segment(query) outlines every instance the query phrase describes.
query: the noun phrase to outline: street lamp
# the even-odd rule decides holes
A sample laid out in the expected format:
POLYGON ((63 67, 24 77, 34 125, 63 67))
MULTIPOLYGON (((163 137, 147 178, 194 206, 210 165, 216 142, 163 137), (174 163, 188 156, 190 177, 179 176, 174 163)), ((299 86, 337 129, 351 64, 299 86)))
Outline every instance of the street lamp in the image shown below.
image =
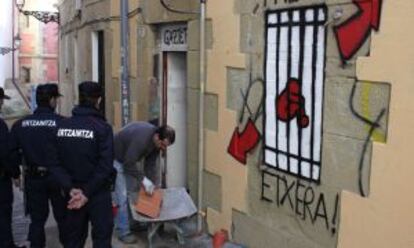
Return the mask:
POLYGON ((19 33, 18 32, 14 38, 14 41, 15 49, 19 49, 20 48, 22 39, 21 38, 19 33))
POLYGON ((23 8, 25 4, 25 0, 15 0, 15 2, 16 6, 20 13, 27 16, 32 16, 39 20, 40 21, 46 24, 50 22, 54 22, 59 23, 59 14, 58 12, 38 11, 33 11, 23 10, 23 8))
POLYGON ((17 34, 17 35, 13 37, 13 42, 14 46, 10 47, 0 47, 0 53, 1 55, 5 55, 13 51, 18 50, 21 44, 21 39, 19 34, 17 34))
POLYGON ((17 0, 15 1, 16 7, 20 10, 18 11, 22 10, 23 7, 25 3, 25 0, 17 0))

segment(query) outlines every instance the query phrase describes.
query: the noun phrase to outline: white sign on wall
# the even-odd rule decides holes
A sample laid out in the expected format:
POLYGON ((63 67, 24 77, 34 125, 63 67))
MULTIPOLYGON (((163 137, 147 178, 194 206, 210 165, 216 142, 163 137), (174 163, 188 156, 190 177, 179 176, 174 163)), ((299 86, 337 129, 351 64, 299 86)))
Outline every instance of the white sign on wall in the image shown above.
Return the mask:
POLYGON ((177 24, 173 25, 165 25, 161 27, 160 33, 161 45, 161 49, 164 51, 187 51, 187 25, 185 24, 177 24))
POLYGON ((322 121, 325 58, 326 38, 325 24, 327 17, 326 6, 316 6, 309 8, 302 8, 276 11, 268 13, 266 23, 267 38, 266 47, 266 80, 264 135, 265 142, 264 157, 265 164, 278 170, 312 181, 320 181, 321 169, 322 121))

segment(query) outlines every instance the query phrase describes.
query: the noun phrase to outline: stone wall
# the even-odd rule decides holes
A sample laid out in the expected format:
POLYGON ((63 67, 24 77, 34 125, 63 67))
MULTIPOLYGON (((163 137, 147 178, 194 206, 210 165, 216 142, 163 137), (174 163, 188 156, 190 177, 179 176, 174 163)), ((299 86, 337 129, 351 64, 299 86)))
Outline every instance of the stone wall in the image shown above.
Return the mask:
MULTIPOLYGON (((206 220, 211 234, 222 228, 229 230, 233 240, 252 247, 408 247, 413 243, 409 233, 413 228, 407 217, 414 203, 399 192, 409 194, 411 168, 408 163, 412 121, 410 115, 411 69, 410 36, 404 40, 411 18, 404 19, 414 7, 406 0, 396 0, 393 6, 387 1, 317 0, 234 0, 230 1, 207 1, 207 77, 205 101, 205 156, 203 205, 207 214, 206 220), (286 54, 299 48, 320 50, 320 59, 303 57, 304 70, 319 70, 321 83, 317 97, 306 95, 305 90, 291 93, 302 95, 295 114, 283 116, 284 108, 276 109, 283 99, 281 89, 274 95, 269 94, 272 67, 268 63, 278 63, 290 69, 279 50, 274 51, 267 35, 271 27, 282 30, 283 25, 265 17, 287 13, 287 18, 300 27, 308 9, 317 10, 315 25, 324 32, 318 39, 305 38, 285 47, 286 54), (269 144, 265 140, 279 132, 265 127, 270 115, 286 125, 294 125, 299 135, 314 125, 320 128, 320 143, 302 146, 296 155, 275 146, 276 163, 272 164, 272 156, 265 152, 269 144), (318 149, 320 156, 317 161, 301 155, 312 149, 318 149), (306 103, 320 101, 320 116, 316 118, 312 109, 306 103), (288 155, 293 159, 286 169, 278 154, 288 155), (309 163, 319 170, 305 172, 309 163), (389 46, 398 42, 397 53, 389 46), (320 40, 319 46, 313 45, 313 40, 320 40), (312 124, 313 119, 318 119, 318 125, 312 124), (272 57, 271 50, 277 55, 272 57)), ((187 86, 188 187, 193 198, 197 199, 199 61, 199 24, 197 15, 172 13, 162 8, 157 0, 138 1, 130 1, 130 11, 138 11, 130 19, 130 68, 131 98, 134 119, 145 120, 150 118, 152 84, 160 84, 154 71, 156 55, 160 54, 158 31, 161 25, 167 23, 186 22, 188 26, 187 86)), ((107 46, 107 102, 107 114, 115 127, 120 127, 120 89, 119 22, 115 20, 89 23, 73 11, 72 1, 64 1, 60 9, 69 15, 63 15, 62 43, 66 36, 79 39, 85 44, 90 44, 90 31, 104 29, 107 46)), ((92 20, 119 15, 119 1, 88 1, 82 13, 90 13, 92 20)), ((90 48, 78 47, 83 59, 79 67, 81 80, 90 77, 90 48)), ((68 67, 61 63, 61 76, 69 89, 73 89, 73 54, 68 53, 68 67)), ((177 1, 172 7, 185 10, 198 11, 194 1, 177 1)), ((284 142, 299 142, 287 135, 280 139, 284 142)), ((274 73, 282 85, 287 85, 288 78, 281 80, 278 73, 274 73)))
POLYGON ((66 0, 61 2, 59 8, 61 19, 61 24, 59 37, 60 47, 59 58, 60 86, 65 97, 61 98, 62 106, 61 112, 66 115, 70 115, 72 107, 78 102, 77 85, 81 82, 87 80, 92 80, 92 33, 96 31, 103 31, 104 35, 105 56, 105 67, 106 73, 105 77, 106 89, 106 114, 109 121, 112 122, 114 113, 111 95, 113 91, 111 90, 112 84, 110 74, 112 62, 111 55, 113 36, 110 26, 110 0, 96 1, 83 1, 80 9, 75 9, 75 1, 66 0))
MULTIPOLYGON (((368 11, 357 14, 357 4, 352 1, 253 1, 242 0, 231 3, 209 3, 209 14, 213 24, 213 45, 208 58, 208 86, 210 93, 218 95, 219 109, 218 132, 207 132, 207 147, 206 170, 220 178, 221 192, 216 193, 222 195, 221 210, 217 209, 218 201, 213 201, 207 210, 210 233, 223 227, 232 230, 233 239, 250 247, 336 247, 341 227, 341 196, 343 189, 369 199, 372 152, 372 142, 386 143, 387 139, 389 105, 391 88, 389 82, 372 78, 359 78, 356 72, 356 62, 359 57, 370 55, 370 34, 377 31, 381 34, 380 17, 379 7, 372 3, 360 7, 368 11), (321 134, 319 171, 314 175, 304 173, 307 157, 293 154, 289 161, 294 165, 296 160, 303 159, 294 166, 284 169, 280 160, 275 165, 270 164, 271 157, 265 152, 266 138, 272 137, 264 124, 270 114, 266 99, 273 97, 275 102, 282 94, 274 96, 265 94, 269 89, 269 62, 270 50, 266 15, 292 13, 291 20, 297 19, 297 23, 290 26, 301 25, 301 12, 305 21, 305 11, 316 8, 327 13, 314 16, 320 20, 319 28, 325 32, 319 39, 323 45, 314 49, 324 53, 322 67, 315 64, 318 59, 305 59, 304 68, 322 68, 323 78, 322 94, 314 100, 321 99, 321 111, 320 124, 321 134), (340 37, 336 35, 342 24, 356 22, 362 13, 373 20, 363 36, 350 36, 346 29, 340 37), (236 66, 225 58, 241 53, 246 57, 242 66, 236 66), (236 113, 230 121, 233 126, 223 122, 225 111, 236 113), (239 31, 223 32, 224 27, 230 23, 235 27, 239 26, 239 31), (350 57, 346 49, 341 50, 339 45, 354 47, 350 57), (235 179, 240 171, 247 176, 247 183, 243 184, 243 178, 235 179), (235 200, 230 194, 237 189, 242 191, 235 200), (224 145, 218 137, 228 139, 224 145), (237 41, 232 43, 234 35, 237 41), (223 16, 227 18, 224 25, 223 16), (233 20, 238 19, 238 25, 233 20)), ((304 27, 304 46, 295 47, 296 42, 286 46, 286 52, 304 49, 312 49, 312 39, 307 35, 304 27)), ((312 119, 312 111, 305 102, 313 100, 304 94, 304 115, 312 119)), ((294 62, 275 59, 276 63, 293 66, 294 62)), ((304 134, 311 124, 298 125, 304 134)), ((304 154, 309 149, 315 149, 302 144, 300 149, 304 154)), ((288 135, 281 140, 295 143, 294 139, 288 135)), ((293 115, 289 126, 300 117, 293 115)), ((286 151, 276 149, 277 153, 285 155, 286 151)), ((211 191, 217 191, 217 187, 211 187, 211 191)), ((276 155, 281 160, 282 155, 276 155)))

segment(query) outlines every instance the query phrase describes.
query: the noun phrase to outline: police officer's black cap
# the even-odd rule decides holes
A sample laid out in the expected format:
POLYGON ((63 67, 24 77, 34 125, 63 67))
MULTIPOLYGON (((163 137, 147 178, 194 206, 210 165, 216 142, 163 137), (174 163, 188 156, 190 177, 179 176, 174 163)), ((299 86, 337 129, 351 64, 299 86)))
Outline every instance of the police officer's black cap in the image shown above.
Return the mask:
POLYGON ((62 96, 59 91, 58 87, 56 84, 48 83, 47 84, 39 85, 36 90, 36 96, 38 97, 42 96, 49 97, 60 97, 62 96))
POLYGON ((9 96, 5 94, 4 90, 1 86, 0 88, 0 99, 10 99, 10 97, 9 96))
POLYGON ((89 97, 98 98, 102 96, 102 88, 100 84, 96 82, 89 81, 85 81, 78 85, 79 94, 89 97))

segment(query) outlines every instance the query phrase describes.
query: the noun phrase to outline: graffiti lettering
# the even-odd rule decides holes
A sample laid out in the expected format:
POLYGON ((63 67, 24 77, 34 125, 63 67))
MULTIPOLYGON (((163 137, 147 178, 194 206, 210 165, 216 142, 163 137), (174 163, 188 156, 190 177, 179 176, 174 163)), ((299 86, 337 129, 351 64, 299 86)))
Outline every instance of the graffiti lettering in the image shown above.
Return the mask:
POLYGON ((295 182, 292 182, 288 187, 288 183, 287 180, 282 180, 284 181, 285 191, 281 199, 280 200, 281 205, 284 205, 285 200, 288 199, 289 199, 289 202, 292 209, 293 209, 294 205, 293 207, 292 199, 289 197, 291 196, 290 193, 291 189, 295 186, 295 182))
POLYGON ((270 203, 274 203, 279 207, 285 206, 304 221, 309 220, 313 225, 318 221, 322 221, 327 230, 331 230, 332 234, 335 234, 337 226, 337 218, 339 203, 339 194, 336 195, 334 200, 333 209, 329 210, 327 205, 328 201, 324 193, 318 193, 309 185, 303 183, 300 179, 290 180, 284 175, 282 175, 275 173, 271 173, 268 171, 262 171, 262 184, 261 199, 270 203))

